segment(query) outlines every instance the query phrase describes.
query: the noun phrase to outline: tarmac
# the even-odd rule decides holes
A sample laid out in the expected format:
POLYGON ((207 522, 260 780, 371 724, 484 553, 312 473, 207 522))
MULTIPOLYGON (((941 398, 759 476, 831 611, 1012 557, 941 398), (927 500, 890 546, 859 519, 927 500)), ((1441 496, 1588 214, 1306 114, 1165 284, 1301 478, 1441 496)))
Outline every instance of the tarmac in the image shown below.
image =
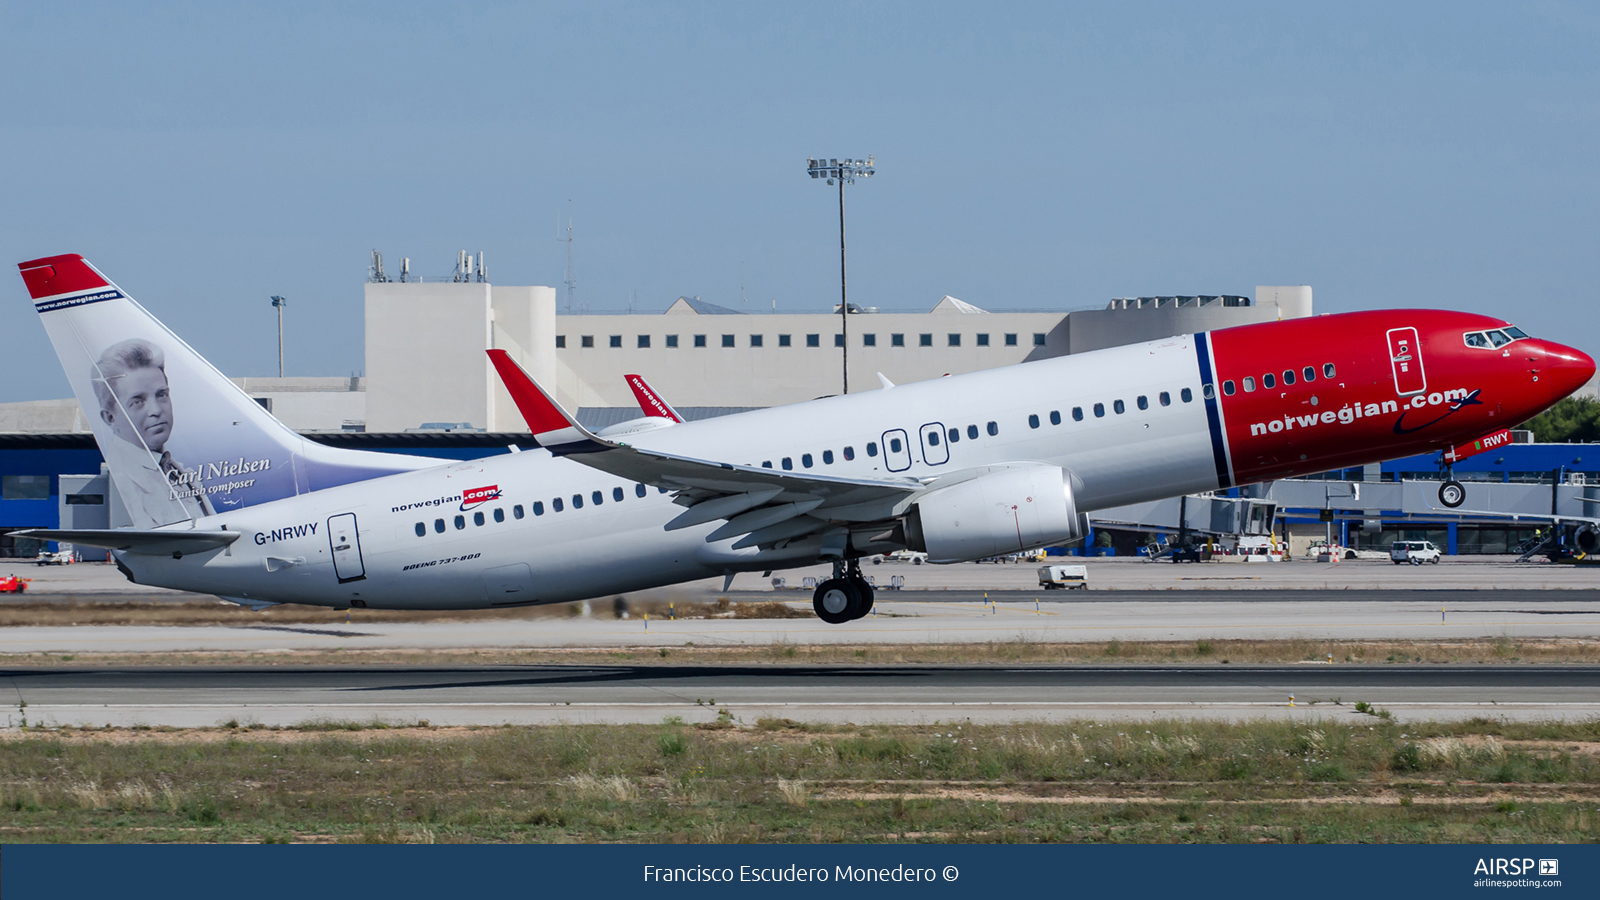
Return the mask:
POLYGON ((1600 715, 1600 668, 1578 666, 1083 666, 921 666, 823 667, 767 665, 763 666, 619 666, 256 668, 7 669, 3 673, 19 704, 7 712, 8 725, 30 725, 206 727, 232 721, 243 725, 287 726, 328 721, 447 725, 656 723, 673 716, 692 723, 713 721, 723 712, 742 725, 770 718, 857 724, 1159 719, 1164 718, 1333 720, 1377 724, 1372 714, 1355 710, 1357 700, 1387 711, 1402 722, 1479 716, 1507 720, 1584 720, 1600 715))

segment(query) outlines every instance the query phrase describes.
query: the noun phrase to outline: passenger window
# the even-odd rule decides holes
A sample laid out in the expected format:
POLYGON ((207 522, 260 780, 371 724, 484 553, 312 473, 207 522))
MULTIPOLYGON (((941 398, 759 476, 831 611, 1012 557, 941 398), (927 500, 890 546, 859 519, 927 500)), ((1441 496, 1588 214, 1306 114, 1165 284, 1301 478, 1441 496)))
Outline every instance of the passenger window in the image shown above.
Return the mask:
POLYGON ((1314 381, 1316 377, 1315 367, 1311 366, 1305 366, 1302 371, 1302 377, 1304 381, 1308 383, 1314 381))
POLYGON ((456 515, 453 520, 454 526, 457 530, 461 530, 465 528, 465 517, 462 515, 456 515))
POLYGON ((1041 423, 1037 414, 1030 414, 1028 417, 1028 423, 1030 428, 1035 429, 1039 428, 1041 423))
POLYGON ((481 526, 485 524, 486 519, 482 511, 475 512, 473 517, 474 525, 481 526))
POLYGON ((1256 388, 1255 378, 1247 376, 1242 379, 1242 387, 1245 392, 1254 392, 1256 388))
POLYGON ((1274 374, 1268 373, 1262 376, 1262 386, 1267 389, 1272 389, 1276 387, 1276 380, 1274 374))
POLYGON ((1103 403, 1095 403, 1093 406, 1093 410, 1095 417, 1104 417, 1105 411, 1103 403))
POLYGON ((434 528, 437 533, 443 533, 446 529, 445 520, 441 518, 435 520, 434 524, 434 528))
POLYGON ((584 506, 582 494, 574 494, 571 499, 571 505, 575 510, 580 509, 584 506))
POLYGON ((891 438, 889 445, 890 452, 899 453, 902 451, 902 441, 898 438, 891 438))
POLYGON ((613 489, 612 493, 614 501, 621 502, 625 496, 623 489, 619 486, 613 489))
POLYGON ((1202 396, 1207 400, 1214 400, 1216 395, 1214 385, 1210 383, 1205 383, 1202 387, 1202 396))
POLYGON ((1223 383, 1223 391, 1224 395, 1231 396, 1235 393, 1235 383, 1231 380, 1225 380, 1223 383))
POLYGON ((878 448, 876 442, 868 442, 866 446, 868 457, 876 457, 878 453, 878 448))
POLYGON ((591 495, 592 504, 597 506, 602 504, 604 497, 602 492, 598 490, 594 490, 591 495))
POLYGON ((1282 373, 1283 383, 1285 387, 1293 385, 1296 381, 1294 370, 1286 370, 1282 373))
POLYGON ((647 495, 647 488, 644 484, 640 483, 635 485, 635 495, 639 498, 645 498, 647 495))
POLYGON ((947 434, 948 442, 952 444, 958 442, 960 439, 960 432, 958 428, 949 428, 947 434))
POLYGON ((781 465, 784 470, 792 470, 793 467, 792 458, 784 457, 781 461, 781 465))
POLYGON ((557 513, 563 511, 564 507, 562 499, 558 497, 552 500, 552 510, 557 513))
POLYGON ((1056 426, 1060 425, 1062 420, 1060 412, 1052 410, 1049 416, 1051 424, 1056 426))
POLYGON ((1124 414, 1125 410, 1125 405, 1123 400, 1119 399, 1113 402, 1113 411, 1119 415, 1124 414))
POLYGON ((969 439, 976 440, 980 434, 976 425, 969 425, 967 428, 967 436, 969 439))
POLYGON ((855 457, 853 446, 847 446, 843 448, 843 456, 846 461, 852 461, 855 457))
POLYGON ((930 431, 927 435, 927 440, 930 446, 938 446, 940 442, 940 436, 938 431, 930 431))
POLYGON ((426 527, 424 523, 418 522, 415 526, 415 532, 418 537, 423 537, 426 533, 426 527))
POLYGON ((1082 407, 1074 407, 1071 412, 1073 420, 1081 422, 1084 417, 1082 407))
POLYGON ((813 465, 813 459, 811 454, 807 453, 802 455, 801 460, 803 468, 811 468, 813 465))
POLYGON ((1488 337, 1496 349, 1511 342, 1511 338, 1503 332, 1497 330, 1488 332, 1488 337))
POLYGON ((1336 370, 1334 363, 1327 363, 1323 365, 1323 376, 1326 378, 1334 378, 1336 370))
POLYGON ((825 450, 822 454, 822 460, 824 464, 831 465, 834 461, 834 453, 830 450, 825 450))
POLYGON ((991 421, 987 423, 987 433, 991 436, 997 436, 998 432, 998 427, 996 421, 991 421))
POLYGON ((761 467, 770 469, 773 468, 773 463, 769 460, 762 462, 761 467))
POLYGON ((1147 396, 1141 395, 1137 397, 1136 402, 1138 409, 1143 410, 1148 410, 1149 405, 1147 396))
POLYGON ((498 507, 493 510, 493 517, 496 523, 503 523, 505 520, 505 513, 503 509, 498 507))
POLYGON ((1193 397, 1192 390, 1186 387, 1180 390, 1180 398, 1182 402, 1187 403, 1192 402, 1193 397))
POLYGON ((1158 400, 1162 407, 1170 406, 1171 402, 1170 394, 1164 391, 1159 393, 1158 400))

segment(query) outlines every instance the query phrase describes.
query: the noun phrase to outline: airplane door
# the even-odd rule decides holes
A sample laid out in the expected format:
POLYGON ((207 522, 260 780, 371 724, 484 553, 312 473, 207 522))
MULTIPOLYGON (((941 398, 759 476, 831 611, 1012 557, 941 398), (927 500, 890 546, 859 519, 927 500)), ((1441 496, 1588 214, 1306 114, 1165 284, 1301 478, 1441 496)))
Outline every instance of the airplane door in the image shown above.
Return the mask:
POLYGON ((904 471, 912 465, 912 456, 906 432, 900 429, 886 431, 882 436, 882 442, 886 468, 893 472, 904 471))
POLYGON ((359 544, 356 516, 351 513, 337 515, 329 518, 327 528, 336 574, 340 584, 365 579, 364 565, 359 544))
POLYGON ((938 465, 946 463, 949 458, 949 450, 944 438, 942 423, 928 423, 920 428, 921 452, 925 463, 929 465, 938 465))
POLYGON ((1402 396, 1420 393, 1426 391, 1426 382, 1418 335, 1414 326, 1388 330, 1387 336, 1392 369, 1397 391, 1402 396))

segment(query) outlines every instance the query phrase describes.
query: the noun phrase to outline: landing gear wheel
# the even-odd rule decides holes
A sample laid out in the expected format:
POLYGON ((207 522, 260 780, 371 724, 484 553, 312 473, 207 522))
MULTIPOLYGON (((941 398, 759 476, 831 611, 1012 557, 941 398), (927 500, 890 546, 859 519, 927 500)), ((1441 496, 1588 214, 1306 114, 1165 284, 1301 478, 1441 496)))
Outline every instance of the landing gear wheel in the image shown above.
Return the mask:
POLYGON ((1444 482, 1440 487, 1438 493, 1439 500, 1445 507, 1452 508, 1460 507, 1465 502, 1465 488, 1461 483, 1452 479, 1444 482))
POLYGON ((832 624, 841 624, 857 617, 853 613, 861 606, 861 596, 855 583, 851 579, 834 578, 822 582, 815 591, 813 601, 814 610, 823 621, 832 624))
POLYGON ((850 618, 857 619, 867 616, 872 610, 875 590, 872 585, 862 578, 857 577, 850 579, 858 594, 859 599, 855 614, 850 618))

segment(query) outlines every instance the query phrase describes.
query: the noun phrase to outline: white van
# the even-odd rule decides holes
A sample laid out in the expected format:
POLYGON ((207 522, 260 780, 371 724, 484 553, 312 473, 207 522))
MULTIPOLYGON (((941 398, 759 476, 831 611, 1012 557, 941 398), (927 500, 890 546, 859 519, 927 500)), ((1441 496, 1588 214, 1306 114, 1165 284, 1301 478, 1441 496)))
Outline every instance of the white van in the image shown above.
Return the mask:
POLYGON ((1390 558, 1395 565, 1403 564, 1408 562, 1415 565, 1426 563, 1438 564, 1442 555, 1441 551, 1429 541, 1396 541, 1391 545, 1390 558))
POLYGON ((1087 589, 1087 565, 1047 565, 1040 567, 1037 571, 1040 585, 1046 589, 1087 589))

